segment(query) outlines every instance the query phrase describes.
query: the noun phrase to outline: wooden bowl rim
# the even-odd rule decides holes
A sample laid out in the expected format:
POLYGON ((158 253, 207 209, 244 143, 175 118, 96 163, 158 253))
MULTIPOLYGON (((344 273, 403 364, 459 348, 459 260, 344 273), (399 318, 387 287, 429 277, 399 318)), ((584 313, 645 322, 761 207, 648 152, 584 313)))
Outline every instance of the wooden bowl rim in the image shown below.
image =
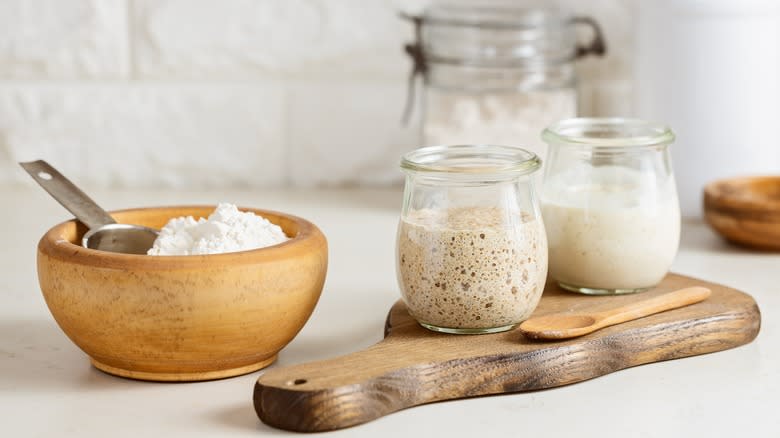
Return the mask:
MULTIPOLYGON (((296 223, 298 230, 295 236, 284 242, 267 247, 243 251, 217 254, 177 256, 157 256, 115 253, 87 248, 73 243, 63 237, 66 227, 79 224, 76 219, 61 222, 48 230, 39 241, 38 250, 46 255, 78 264, 91 265, 109 268, 140 268, 148 270, 168 270, 202 268, 206 266, 215 266, 244 265, 293 258, 301 254, 305 248, 316 249, 315 240, 325 240, 325 237, 316 225, 300 217, 272 210, 259 209, 239 206, 239 210, 252 212, 261 215, 277 225, 278 218, 283 218, 296 223)), ((174 211, 194 209, 214 210, 217 205, 176 205, 174 206, 158 206, 112 210, 109 214, 139 213, 163 210, 172 210, 171 218, 182 216, 174 211)))
POLYGON ((756 183, 768 180, 780 186, 780 176, 747 176, 722 179, 710 182, 704 187, 705 201, 705 208, 711 208, 736 212, 743 210, 766 212, 775 213, 780 213, 780 200, 763 198, 762 201, 741 196, 734 196, 723 192, 723 187, 739 187, 744 192, 763 193, 753 188, 756 183))

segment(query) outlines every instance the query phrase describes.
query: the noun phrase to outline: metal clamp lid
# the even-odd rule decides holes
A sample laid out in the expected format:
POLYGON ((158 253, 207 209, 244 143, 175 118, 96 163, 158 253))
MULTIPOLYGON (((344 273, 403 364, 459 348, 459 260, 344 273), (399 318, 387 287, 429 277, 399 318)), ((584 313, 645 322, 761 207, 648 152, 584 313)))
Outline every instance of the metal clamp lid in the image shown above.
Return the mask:
POLYGON ((428 68, 422 42, 422 31, 423 17, 401 13, 400 18, 411 21, 414 27, 415 41, 404 45, 404 51, 409 55, 412 60, 412 69, 409 75, 407 85, 407 94, 401 121, 403 126, 407 125, 412 114, 414 98, 416 94, 415 87, 417 77, 426 75, 428 68))
MULTIPOLYGON (((407 94, 401 121, 403 125, 407 125, 411 117, 416 93, 416 84, 418 77, 424 78, 428 72, 428 57, 424 49, 422 27, 426 20, 425 16, 408 14, 401 12, 400 18, 410 21, 414 27, 414 41, 403 45, 404 52, 412 59, 412 68, 408 77, 407 94)), ((592 28, 593 36, 590 42, 586 44, 578 44, 572 56, 577 59, 590 55, 603 56, 606 52, 606 44, 600 26, 593 18, 585 16, 574 16, 568 21, 573 25, 584 25, 592 28)))
POLYGON ((578 45, 576 49, 576 59, 590 55, 602 56, 606 54, 606 45, 601 28, 598 24, 592 17, 584 16, 571 17, 571 24, 582 24, 591 27, 593 33, 593 37, 589 44, 583 45, 578 45))

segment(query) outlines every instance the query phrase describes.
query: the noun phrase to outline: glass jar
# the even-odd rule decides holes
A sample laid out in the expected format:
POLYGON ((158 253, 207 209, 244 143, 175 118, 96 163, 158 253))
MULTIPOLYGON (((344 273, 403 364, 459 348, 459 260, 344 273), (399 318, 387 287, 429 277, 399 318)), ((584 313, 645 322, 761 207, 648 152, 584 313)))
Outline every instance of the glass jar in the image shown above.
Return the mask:
POLYGON ((563 289, 590 294, 616 294, 637 292, 653 287, 661 281, 669 270, 678 249, 680 233, 680 210, 668 146, 675 140, 672 131, 665 126, 635 119, 609 118, 580 118, 560 121, 546 129, 542 135, 550 148, 542 190, 542 210, 548 238, 550 275, 563 289))
POLYGON ((545 158, 545 144, 538 138, 542 129, 557 120, 577 116, 577 100, 574 59, 591 53, 602 55, 606 49, 599 29, 594 20, 584 17, 571 17, 555 9, 529 9, 517 6, 452 5, 454 4, 435 4, 418 17, 412 17, 417 26, 417 43, 405 47, 415 62, 414 72, 422 74, 424 87, 422 134, 422 143, 426 145, 459 144, 508 144, 525 146, 541 158, 545 158), (575 29, 579 23, 593 27, 594 40, 587 46, 578 46, 575 29))
POLYGON ((423 326, 431 330, 450 333, 492 333, 511 329, 528 317, 537 305, 543 291, 547 272, 547 243, 532 176, 542 164, 536 155, 523 149, 504 146, 429 146, 410 152, 403 157, 401 166, 406 175, 404 198, 397 239, 397 274, 402 296, 411 315, 423 326))

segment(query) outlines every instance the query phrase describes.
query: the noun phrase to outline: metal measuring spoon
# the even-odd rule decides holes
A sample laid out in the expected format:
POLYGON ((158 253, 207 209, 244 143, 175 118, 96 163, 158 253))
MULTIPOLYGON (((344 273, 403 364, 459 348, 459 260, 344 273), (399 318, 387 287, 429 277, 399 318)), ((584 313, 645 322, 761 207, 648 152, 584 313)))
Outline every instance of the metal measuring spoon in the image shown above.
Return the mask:
POLYGON ((119 253, 136 254, 146 254, 153 244, 158 235, 158 230, 144 226, 127 224, 119 224, 105 211, 76 186, 53 167, 43 160, 19 163, 49 194, 90 229, 83 237, 82 245, 88 248, 119 253))

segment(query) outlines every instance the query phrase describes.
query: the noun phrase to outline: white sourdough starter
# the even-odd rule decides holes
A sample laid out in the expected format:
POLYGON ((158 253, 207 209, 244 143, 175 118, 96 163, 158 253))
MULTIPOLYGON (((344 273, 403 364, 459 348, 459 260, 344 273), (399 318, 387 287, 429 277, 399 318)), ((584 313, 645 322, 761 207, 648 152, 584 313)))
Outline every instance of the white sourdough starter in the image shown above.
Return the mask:
POLYGON ((411 315, 420 322, 440 328, 462 329, 497 328, 516 324, 527 318, 537 305, 543 291, 547 272, 547 246, 542 221, 524 218, 519 212, 509 218, 504 210, 493 207, 470 207, 445 210, 416 210, 403 217, 399 225, 397 270, 402 293, 411 315))
POLYGON ((597 173, 603 169, 604 175, 594 175, 593 181, 614 179, 617 174, 619 183, 608 183, 584 188, 569 181, 562 180, 547 182, 542 203, 542 211, 548 238, 550 275, 556 280, 571 286, 599 289, 638 289, 653 286, 660 282, 670 268, 678 248, 680 232, 680 211, 673 180, 663 187, 646 191, 647 181, 640 180, 646 177, 627 169, 612 168, 592 170, 597 173))

